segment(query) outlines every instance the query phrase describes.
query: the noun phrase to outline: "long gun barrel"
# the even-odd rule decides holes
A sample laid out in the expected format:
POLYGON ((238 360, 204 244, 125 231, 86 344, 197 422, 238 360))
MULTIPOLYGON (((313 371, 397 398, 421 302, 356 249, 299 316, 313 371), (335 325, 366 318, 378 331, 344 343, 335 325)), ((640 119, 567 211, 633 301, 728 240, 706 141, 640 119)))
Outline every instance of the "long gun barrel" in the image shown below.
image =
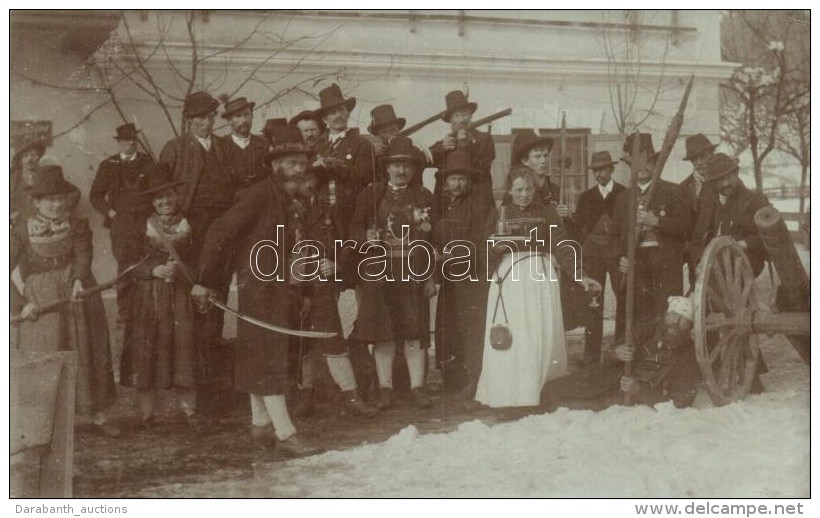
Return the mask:
POLYGON ((428 125, 442 118, 445 113, 446 112, 442 111, 415 124, 400 131, 397 135, 405 137, 409 136, 423 128, 428 125))
POLYGON ((473 122, 469 125, 471 129, 475 129, 479 127, 493 122, 504 117, 511 115, 512 111, 511 107, 473 122))

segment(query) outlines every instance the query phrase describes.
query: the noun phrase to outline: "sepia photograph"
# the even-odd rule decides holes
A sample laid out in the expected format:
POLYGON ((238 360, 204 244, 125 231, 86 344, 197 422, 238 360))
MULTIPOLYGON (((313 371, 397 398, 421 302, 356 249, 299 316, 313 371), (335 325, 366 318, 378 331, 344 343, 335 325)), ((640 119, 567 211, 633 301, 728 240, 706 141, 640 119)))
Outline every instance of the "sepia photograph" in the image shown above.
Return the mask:
MULTIPOLYGON (((146 499, 569 499, 611 516, 682 514, 806 514, 811 496, 810 311, 810 10, 547 10, 321 9, 9 10, 9 35, 9 509, 16 514, 133 514, 146 499)), ((208 502, 195 502, 174 512, 207 512, 208 502)))

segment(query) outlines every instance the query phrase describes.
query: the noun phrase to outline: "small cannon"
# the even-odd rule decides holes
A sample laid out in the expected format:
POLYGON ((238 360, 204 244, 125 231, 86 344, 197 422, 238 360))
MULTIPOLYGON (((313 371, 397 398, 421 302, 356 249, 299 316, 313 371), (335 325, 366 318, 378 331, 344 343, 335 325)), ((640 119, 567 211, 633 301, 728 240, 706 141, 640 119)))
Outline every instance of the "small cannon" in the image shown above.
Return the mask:
POLYGON ((697 357, 708 393, 716 405, 724 405, 744 398, 750 391, 760 361, 759 334, 785 334, 807 365, 810 358, 810 344, 809 279, 779 212, 772 207, 764 207, 755 214, 755 221, 771 261, 781 281, 774 308, 761 308, 755 289, 755 278, 742 246, 730 237, 720 237, 712 240, 703 252, 698 268, 694 291, 694 340, 697 357))

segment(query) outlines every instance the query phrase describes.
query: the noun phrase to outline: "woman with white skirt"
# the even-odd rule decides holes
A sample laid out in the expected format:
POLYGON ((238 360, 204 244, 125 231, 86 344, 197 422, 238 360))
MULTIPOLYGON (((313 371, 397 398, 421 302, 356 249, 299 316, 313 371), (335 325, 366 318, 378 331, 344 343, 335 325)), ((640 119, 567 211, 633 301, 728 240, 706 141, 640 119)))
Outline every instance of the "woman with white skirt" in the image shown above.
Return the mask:
POLYGON ((478 402, 491 407, 538 406, 543 385, 549 380, 566 374, 567 356, 558 279, 555 264, 566 272, 575 273, 586 290, 599 294, 601 285, 581 273, 580 254, 576 265, 576 252, 570 244, 556 245, 569 238, 553 205, 535 201, 535 178, 530 170, 518 168, 510 172, 510 202, 491 215, 488 232, 497 240, 493 250, 497 259, 487 303, 487 315, 483 362, 475 398, 478 402), (542 244, 525 242, 537 228, 537 238, 542 244))

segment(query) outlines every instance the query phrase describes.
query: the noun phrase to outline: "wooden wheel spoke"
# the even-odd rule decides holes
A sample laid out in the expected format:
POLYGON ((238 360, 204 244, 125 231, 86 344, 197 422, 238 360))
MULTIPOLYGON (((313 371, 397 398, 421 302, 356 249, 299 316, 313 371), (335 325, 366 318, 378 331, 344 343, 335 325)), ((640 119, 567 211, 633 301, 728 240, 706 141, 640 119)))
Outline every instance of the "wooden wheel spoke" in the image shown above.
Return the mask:
POLYGON ((709 356, 709 363, 714 364, 715 360, 720 356, 721 361, 725 360, 726 353, 726 349, 732 338, 735 334, 735 330, 731 330, 720 337, 715 347, 710 351, 709 356))
POLYGON ((726 317, 724 313, 712 312, 706 319, 705 326, 705 330, 708 332, 714 331, 734 326, 734 323, 732 319, 726 317))
POLYGON ((708 301, 715 304, 720 311, 725 315, 731 316, 734 312, 726 305, 721 294, 716 291, 707 283, 706 286, 708 301))
POLYGON ((722 254, 723 275, 726 282, 726 288, 730 297, 734 300, 738 299, 741 291, 736 289, 736 278, 734 278, 740 274, 733 267, 731 248, 727 248, 723 249, 722 254))
POLYGON ((734 264, 735 280, 735 289, 740 298, 739 301, 740 307, 744 307, 745 303, 743 299, 743 293, 745 288, 749 283, 746 277, 746 270, 744 266, 745 257, 739 255, 735 257, 734 264))
POLYGON ((726 342, 724 352, 721 356, 721 366, 720 385, 726 394, 730 394, 733 388, 736 384, 737 362, 737 356, 738 352, 736 336, 733 333, 726 342))

